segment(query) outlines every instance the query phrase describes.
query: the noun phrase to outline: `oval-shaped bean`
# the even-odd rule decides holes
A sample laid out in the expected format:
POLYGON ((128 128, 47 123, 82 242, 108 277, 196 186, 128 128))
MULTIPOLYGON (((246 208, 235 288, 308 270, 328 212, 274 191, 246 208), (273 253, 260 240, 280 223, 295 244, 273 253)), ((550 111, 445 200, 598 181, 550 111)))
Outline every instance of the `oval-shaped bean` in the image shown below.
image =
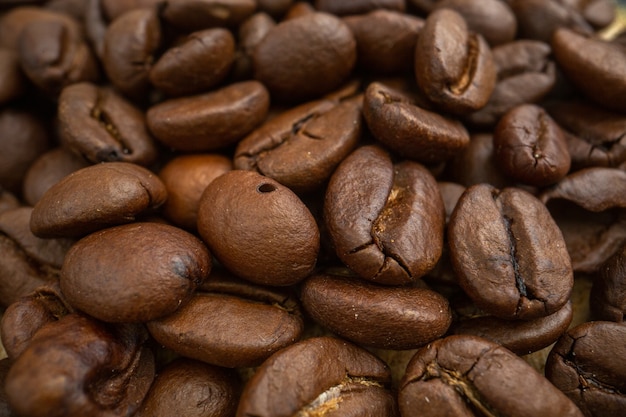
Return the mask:
POLYGON ((618 322, 623 322, 626 314, 626 246, 624 246, 603 263, 594 277, 592 287, 590 293, 590 308, 593 315, 594 319, 618 322))

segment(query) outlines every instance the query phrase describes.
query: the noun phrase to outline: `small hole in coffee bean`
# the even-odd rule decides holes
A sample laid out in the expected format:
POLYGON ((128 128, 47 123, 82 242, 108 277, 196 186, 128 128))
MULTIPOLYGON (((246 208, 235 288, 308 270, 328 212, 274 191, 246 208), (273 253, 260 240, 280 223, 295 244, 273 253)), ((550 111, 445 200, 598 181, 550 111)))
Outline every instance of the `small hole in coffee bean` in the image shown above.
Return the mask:
POLYGON ((260 184, 257 188, 257 191, 261 193, 268 193, 276 190, 278 188, 274 185, 269 183, 262 183, 264 184, 260 184))

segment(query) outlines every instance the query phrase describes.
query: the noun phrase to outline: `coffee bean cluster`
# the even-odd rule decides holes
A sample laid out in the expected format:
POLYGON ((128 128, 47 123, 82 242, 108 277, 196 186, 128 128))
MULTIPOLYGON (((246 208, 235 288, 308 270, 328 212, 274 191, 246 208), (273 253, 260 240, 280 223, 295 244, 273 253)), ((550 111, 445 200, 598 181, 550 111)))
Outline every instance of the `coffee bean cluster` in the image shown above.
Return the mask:
POLYGON ((6 354, 0 362, 0 416, 15 417, 276 417, 559 416, 626 416, 626 33, 623 12, 610 0, 0 0, 0 333, 6 354))

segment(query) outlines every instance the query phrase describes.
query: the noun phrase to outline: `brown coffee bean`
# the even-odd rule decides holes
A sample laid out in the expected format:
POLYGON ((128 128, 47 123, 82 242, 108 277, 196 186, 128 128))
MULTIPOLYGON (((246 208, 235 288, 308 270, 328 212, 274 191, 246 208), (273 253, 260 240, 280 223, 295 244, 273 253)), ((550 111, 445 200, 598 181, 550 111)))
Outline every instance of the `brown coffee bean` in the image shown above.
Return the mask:
POLYGON ((153 139, 148 132, 143 112, 110 88, 102 87, 89 83, 78 83, 65 88, 59 97, 58 116, 61 140, 65 146, 92 163, 121 161, 134 163, 145 166, 152 164, 157 156, 157 150, 153 139))
POLYGON ((426 163, 440 162, 451 158, 468 145, 469 141, 469 134, 460 122, 435 112, 420 107, 415 98, 400 91, 389 87, 382 83, 374 82, 367 87, 363 104, 363 114, 369 128, 375 138, 395 152, 407 158, 426 163))
POLYGON ((3 14, 0 20, 0 45, 17 52, 20 37, 24 28, 32 23, 37 22, 42 23, 52 21, 57 22, 65 27, 72 37, 77 36, 81 31, 80 25, 78 21, 69 16, 32 5, 23 5, 23 6, 11 8, 9 11, 3 14))
POLYGON ((294 284, 309 275, 315 266, 319 250, 320 240, 319 230, 313 216, 301 200, 290 190, 272 179, 251 171, 234 170, 224 174, 217 178, 208 185, 201 198, 198 216, 198 231, 211 250, 213 254, 225 267, 238 276, 258 284, 283 286, 294 284))
POLYGON ((274 17, 280 17, 284 15, 292 5, 294 1, 292 0, 257 0, 258 6, 259 11, 266 13, 274 17))
POLYGON ((550 43, 554 33, 558 28, 565 27, 569 28, 581 33, 592 33, 593 29, 577 9, 571 1, 549 0, 510 0, 509 4, 515 14, 518 24, 518 37, 525 39, 532 39, 550 43))
POLYGON ((496 71, 489 46, 481 35, 470 32, 464 19, 460 14, 450 9, 440 9, 430 13, 421 32, 416 45, 414 66, 417 83, 431 101, 437 104, 445 111, 457 114, 466 114, 479 109, 487 104, 496 82, 496 71))
POLYGON ((320 11, 340 16, 347 15, 354 15, 367 13, 378 9, 391 10, 402 12, 405 10, 405 0, 355 0, 348 2, 338 2, 331 0, 315 0, 315 8, 320 11))
POLYGON ((15 195, 0 186, 0 213, 12 209, 17 208, 21 205, 20 202, 15 195))
POLYGON ((626 311, 626 245, 605 261, 598 271, 594 278, 589 300, 590 308, 595 319, 618 322, 623 322, 626 311))
POLYGON ((335 276, 328 274, 313 275, 305 281, 301 289, 301 300, 306 311, 318 323, 344 338, 360 345, 388 349, 413 349, 424 345, 444 335, 450 325, 452 317, 447 300, 441 295, 429 289, 412 287, 382 287, 367 283, 360 279, 335 276))
POLYGON ((163 214, 166 218, 182 228, 192 231, 196 230, 197 226, 198 209, 202 193, 208 184, 216 178, 232 169, 232 163, 230 159, 224 156, 216 154, 200 154, 196 155, 182 155, 174 158, 165 165, 158 175, 166 187, 168 197, 163 207, 163 214))
POLYGON ((10 49, 4 47, 0 47, 0 105, 3 105, 20 96, 24 91, 26 85, 24 75, 21 70, 18 56, 16 52, 10 49))
POLYGON ((230 31, 220 28, 216 28, 192 33, 180 44, 167 50, 150 69, 149 77, 152 84, 158 89, 171 96, 175 96, 198 93, 209 89, 217 85, 227 76, 235 56, 235 40, 230 31))
POLYGON ((595 28, 603 28, 611 24, 615 20, 617 12, 617 3, 610 0, 591 0, 589 1, 583 1, 575 2, 579 8, 580 12, 587 22, 595 28))
POLYGON ((291 6, 283 18, 284 21, 304 16, 309 14, 316 13, 316 10, 312 4, 308 2, 304 1, 297 1, 291 6))
POLYGON ((568 398, 521 358, 495 343, 475 336, 450 336, 444 339, 440 339, 419 350, 408 364, 406 372, 400 386, 399 398, 400 412, 403 417, 415 416, 415 410, 420 410, 420 415, 431 417, 446 415, 465 416, 493 416, 500 415, 526 417, 541 415, 583 417, 582 413, 568 398))
POLYGON ((310 192, 318 188, 327 181, 336 167, 356 146, 361 136, 363 123, 361 116, 362 94, 358 96, 343 100, 324 99, 303 104, 287 111, 271 119, 258 128, 240 142, 235 150, 234 165, 236 169, 254 170, 277 181, 298 193, 310 192))
POLYGON ((137 410, 154 379, 155 367, 153 355, 143 344, 146 339, 145 331, 138 326, 127 324, 115 327, 105 325, 85 316, 71 314, 45 326, 37 332, 26 349, 13 364, 6 378, 5 388, 10 407, 19 415, 26 415, 35 417, 114 416, 133 414, 137 410))
POLYGON ((278 352, 262 364, 244 388, 237 411, 236 417, 287 417, 300 414, 321 415, 332 417, 355 415, 366 417, 389 417, 397 415, 395 400, 387 388, 390 382, 390 371, 383 362, 365 350, 342 340, 326 337, 316 337, 297 343, 278 352))
POLYGON ((512 184, 511 179, 504 175, 498 166, 494 157, 493 134, 482 133, 484 134, 473 134, 469 140, 469 144, 452 159, 446 168, 450 179, 467 187, 477 184, 483 183, 487 183, 499 188, 503 188, 512 184))
POLYGON ((624 393, 626 389, 626 365, 623 359, 626 354, 626 346, 623 342, 626 337, 626 326, 622 323, 598 321, 584 323, 571 329, 561 337, 551 351, 546 363, 546 376, 554 385, 562 391, 589 417, 614 417, 621 416, 626 408, 626 397, 624 393))
POLYGON ((133 9, 148 8, 156 6, 160 0, 99 0, 101 3, 101 7, 107 19, 111 22, 121 15, 133 9))
POLYGON ((92 234, 80 240, 68 251, 62 267, 60 283, 62 291, 70 305, 100 320, 108 322, 143 322, 156 319, 172 313, 189 301, 196 288, 206 279, 211 269, 211 256, 202 242, 191 234, 172 226, 154 223, 136 223, 109 228, 92 234), (138 252, 132 248, 142 248, 138 252))
POLYGON ((87 0, 84 20, 85 28, 85 35, 92 47, 94 54, 100 61, 104 55, 104 41, 108 24, 108 22, 104 14, 104 2, 101 0, 87 0))
POLYGON ((204 417, 208 415, 215 417, 225 417, 234 416, 239 392, 240 383, 236 373, 200 362, 184 358, 180 358, 173 361, 158 373, 136 417, 169 417, 178 415, 189 417, 204 417))
POLYGON ((451 215, 454 210, 459 199, 466 189, 463 185, 452 182, 442 181, 438 181, 437 185, 441 194, 443 203, 444 203, 446 224, 446 226, 451 215))
POLYGON ((569 298, 573 285, 573 274, 570 260, 562 234, 546 208, 540 201, 528 192, 515 188, 497 189, 487 184, 480 184, 468 188, 457 204, 448 226, 448 237, 451 258, 460 285, 477 306, 489 314, 506 319, 533 319, 549 315, 563 307, 569 298))
POLYGON ((268 88, 273 98, 281 101, 298 102, 312 99, 335 90, 347 79, 356 62, 356 42, 349 28, 337 17, 324 13, 312 13, 301 18, 286 20, 271 29, 255 49, 253 56, 254 76, 268 88))
POLYGON ((496 126, 493 138, 496 161, 503 172, 521 183, 540 187, 556 183, 566 176, 570 168, 571 162, 565 139, 560 128, 544 109, 531 103, 515 107, 504 114, 496 126))
POLYGON ((183 31, 193 31, 205 29, 218 26, 235 27, 247 18, 254 13, 257 5, 255 0, 169 0, 161 12, 163 19, 175 27, 183 31))
POLYGON ((378 146, 365 146, 356 150, 341 163, 332 176, 326 192, 324 207, 324 217, 338 257, 348 266, 363 278, 382 284, 404 284, 417 280, 433 268, 441 255, 443 245, 444 207, 435 179, 429 171, 420 164, 410 161, 393 164, 390 155, 378 146))
POLYGON ((231 78, 234 80, 241 80, 253 78, 253 70, 252 55, 255 48, 265 36, 276 24, 274 20, 269 14, 262 12, 257 12, 242 23, 239 27, 237 49, 231 71, 231 78))
POLYGON ((232 145, 249 133, 263 121, 266 117, 269 106, 269 95, 265 87, 257 81, 245 81, 239 83, 231 84, 213 92, 167 100, 151 107, 147 113, 147 123, 150 130, 155 137, 167 146, 175 150, 201 152, 214 150, 232 145))
POLYGON ((210 277, 189 302, 174 313, 161 319, 149 322, 147 326, 154 339, 164 346, 184 356, 223 367, 243 367, 258 366, 272 354, 300 340, 304 327, 297 300, 287 292, 242 282, 227 274, 217 274, 210 277))
POLYGON ((167 198, 167 193, 164 185, 155 174, 145 168, 125 162, 110 162, 80 169, 64 178, 48 190, 34 207, 31 219, 31 228, 34 234, 40 237, 78 237, 109 226, 133 222, 138 215, 160 207, 167 198))

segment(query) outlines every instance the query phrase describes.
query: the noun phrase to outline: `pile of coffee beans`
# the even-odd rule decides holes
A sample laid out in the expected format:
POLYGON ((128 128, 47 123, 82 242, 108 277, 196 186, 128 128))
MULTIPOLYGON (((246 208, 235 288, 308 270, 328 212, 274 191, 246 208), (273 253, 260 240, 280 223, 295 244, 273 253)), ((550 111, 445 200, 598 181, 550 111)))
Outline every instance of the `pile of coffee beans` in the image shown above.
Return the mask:
POLYGON ((0 0, 0 337, 0 417, 332 417, 503 416, 616 417, 626 415, 626 13, 611 0, 0 0))

